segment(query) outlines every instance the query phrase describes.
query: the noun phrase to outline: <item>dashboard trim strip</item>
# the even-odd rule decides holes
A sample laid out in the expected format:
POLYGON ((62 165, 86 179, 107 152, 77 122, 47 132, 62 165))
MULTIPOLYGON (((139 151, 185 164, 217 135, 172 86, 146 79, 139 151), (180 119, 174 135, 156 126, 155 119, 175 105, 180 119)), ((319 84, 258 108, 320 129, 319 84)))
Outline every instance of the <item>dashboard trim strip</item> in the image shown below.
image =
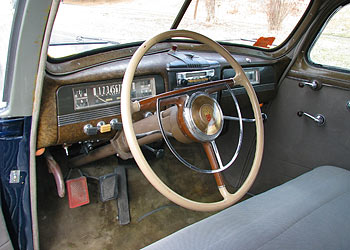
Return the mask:
POLYGON ((92 110, 81 112, 72 113, 58 116, 58 125, 59 127, 63 126, 77 123, 86 121, 93 120, 110 116, 116 116, 120 115, 120 106, 121 105, 117 104, 116 105, 109 107, 92 110))

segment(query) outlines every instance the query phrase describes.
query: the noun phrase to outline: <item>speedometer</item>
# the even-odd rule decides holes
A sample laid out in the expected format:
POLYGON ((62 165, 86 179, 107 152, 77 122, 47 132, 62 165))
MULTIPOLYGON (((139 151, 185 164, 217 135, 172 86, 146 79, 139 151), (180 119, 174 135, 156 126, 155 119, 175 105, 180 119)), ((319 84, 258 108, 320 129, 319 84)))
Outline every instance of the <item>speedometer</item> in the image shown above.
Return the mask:
POLYGON ((117 81, 117 83, 106 84, 92 87, 94 105, 99 104, 107 103, 120 100, 121 87, 121 83, 117 81))
MULTIPOLYGON (((114 82, 105 83, 99 84, 95 84, 87 86, 74 88, 72 89, 73 93, 74 103, 74 110, 78 110, 98 106, 100 106, 112 103, 119 103, 122 85, 122 81, 116 81, 114 82)), ((150 97, 156 94, 155 78, 151 77, 149 78, 135 79, 132 84, 131 97, 134 100, 142 98, 150 97)))

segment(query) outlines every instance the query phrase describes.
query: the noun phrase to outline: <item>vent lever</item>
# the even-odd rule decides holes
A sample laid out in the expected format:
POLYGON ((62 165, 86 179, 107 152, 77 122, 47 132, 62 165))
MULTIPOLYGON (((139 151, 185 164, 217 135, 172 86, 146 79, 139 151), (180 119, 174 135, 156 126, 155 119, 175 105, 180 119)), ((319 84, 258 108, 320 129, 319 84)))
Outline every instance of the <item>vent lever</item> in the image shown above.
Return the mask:
POLYGON ((299 87, 303 88, 304 86, 308 86, 313 90, 320 90, 322 88, 322 84, 316 80, 312 80, 314 81, 308 82, 307 81, 301 82, 299 83, 299 87))

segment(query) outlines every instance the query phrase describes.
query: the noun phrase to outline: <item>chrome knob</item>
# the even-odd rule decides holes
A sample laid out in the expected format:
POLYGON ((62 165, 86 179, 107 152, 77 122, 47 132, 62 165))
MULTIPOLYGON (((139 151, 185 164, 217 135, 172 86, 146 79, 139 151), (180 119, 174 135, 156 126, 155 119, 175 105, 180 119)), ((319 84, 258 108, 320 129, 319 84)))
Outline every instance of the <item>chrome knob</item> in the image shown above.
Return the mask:
POLYGON ((97 127, 100 131, 100 128, 106 124, 104 121, 100 121, 97 123, 97 127))
POLYGON ((117 118, 115 118, 111 120, 110 123, 112 129, 115 130, 122 130, 122 123, 120 122, 119 121, 117 118))
POLYGON ((86 124, 83 128, 83 130, 85 134, 90 136, 92 135, 96 135, 98 131, 98 128, 93 126, 90 124, 86 124))

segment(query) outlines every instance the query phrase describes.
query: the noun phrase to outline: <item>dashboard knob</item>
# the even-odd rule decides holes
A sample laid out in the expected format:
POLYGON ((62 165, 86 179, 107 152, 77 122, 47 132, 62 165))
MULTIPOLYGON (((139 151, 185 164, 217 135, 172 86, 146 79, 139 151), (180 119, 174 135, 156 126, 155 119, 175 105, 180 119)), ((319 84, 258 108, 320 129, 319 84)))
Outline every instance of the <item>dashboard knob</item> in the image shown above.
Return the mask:
POLYGON ((92 135, 96 135, 98 131, 98 128, 93 126, 90 124, 86 124, 83 129, 83 130, 85 134, 90 136, 92 135))
POLYGON ((117 120, 119 119, 115 118, 111 120, 110 123, 112 129, 115 130, 121 130, 122 128, 122 123, 117 120))
POLYGON ((105 123, 104 121, 99 121, 97 124, 97 128, 99 129, 106 124, 105 123))
POLYGON ((107 124, 103 121, 101 121, 97 123, 97 127, 100 133, 104 133, 112 131, 111 130, 111 125, 109 124, 107 124))
POLYGON ((180 82, 181 86, 187 86, 188 80, 184 79, 181 79, 180 82))

